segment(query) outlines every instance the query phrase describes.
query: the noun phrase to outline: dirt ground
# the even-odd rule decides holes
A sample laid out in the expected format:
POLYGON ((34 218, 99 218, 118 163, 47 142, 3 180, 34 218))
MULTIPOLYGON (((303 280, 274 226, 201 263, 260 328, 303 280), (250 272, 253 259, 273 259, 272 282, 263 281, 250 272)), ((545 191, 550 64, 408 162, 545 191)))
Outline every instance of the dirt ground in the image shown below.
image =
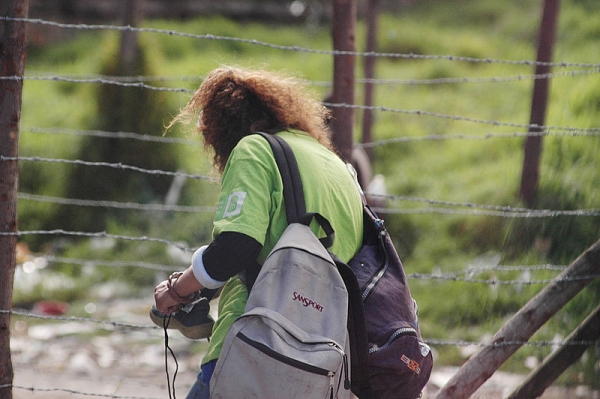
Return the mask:
MULTIPOLYGON (((88 322, 68 321, 38 324, 27 318, 15 317, 11 334, 11 348, 13 368, 15 373, 12 395, 16 399, 49 399, 103 397, 137 399, 184 398, 195 379, 206 341, 190 341, 173 330, 169 335, 169 344, 177 358, 178 369, 175 375, 175 361, 170 354, 165 358, 164 332, 158 328, 154 328, 147 315, 149 305, 145 301, 131 300, 107 305, 102 319, 119 320, 137 326, 147 326, 148 328, 129 328, 102 326, 104 331, 98 332, 98 326, 88 322), (166 364, 168 364, 169 384, 167 378, 166 364), (172 381, 175 377, 174 394, 172 381), (171 396, 167 386, 171 387, 171 396)), ((482 399, 506 398, 525 376, 498 372, 471 397, 482 399)), ((543 394, 542 399, 562 399, 567 398, 600 399, 600 392, 592 392, 584 387, 569 390, 552 386, 543 394)), ((440 367, 434 369, 430 381, 423 394, 424 399, 432 398, 439 389, 456 372, 456 368, 440 367)))

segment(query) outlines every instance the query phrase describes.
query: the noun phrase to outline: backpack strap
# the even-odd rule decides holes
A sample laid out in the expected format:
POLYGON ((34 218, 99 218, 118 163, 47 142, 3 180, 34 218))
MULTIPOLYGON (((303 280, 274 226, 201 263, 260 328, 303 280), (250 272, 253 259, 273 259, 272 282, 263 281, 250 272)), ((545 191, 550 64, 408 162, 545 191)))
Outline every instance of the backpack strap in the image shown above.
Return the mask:
MULTIPOLYGON (((330 253, 345 284, 349 295, 348 330, 351 343, 350 347, 352 384, 352 391, 362 399, 368 399, 372 397, 369 381, 369 372, 368 343, 363 302, 359 285, 355 275, 349 266, 332 253, 330 253)), ((268 141, 271 147, 282 178, 287 220, 289 224, 296 222, 309 225, 313 218, 320 224, 327 236, 320 239, 327 249, 333 242, 334 232, 328 220, 318 213, 307 213, 304 198, 300 175, 295 157, 289 144, 279 136, 262 133, 258 133, 268 141), (329 246, 322 241, 330 240, 329 246)), ((367 206, 361 189, 357 182, 358 187, 363 199, 363 205, 367 206)))
POLYGON ((314 218, 325 232, 325 236, 319 239, 326 249, 333 244, 335 233, 329 221, 319 213, 307 213, 306 208, 302 183, 299 170, 296 159, 292 150, 288 143, 280 137, 273 134, 259 132, 257 133, 268 141, 272 149, 283 183, 283 192, 286 210, 287 224, 300 223, 308 226, 314 218))
POLYGON ((348 292, 348 304, 349 308, 347 325, 350 341, 351 375, 352 391, 361 399, 372 399, 372 393, 370 385, 368 342, 365 311, 360 288, 356 276, 350 267, 336 256, 332 254, 334 260, 348 292))

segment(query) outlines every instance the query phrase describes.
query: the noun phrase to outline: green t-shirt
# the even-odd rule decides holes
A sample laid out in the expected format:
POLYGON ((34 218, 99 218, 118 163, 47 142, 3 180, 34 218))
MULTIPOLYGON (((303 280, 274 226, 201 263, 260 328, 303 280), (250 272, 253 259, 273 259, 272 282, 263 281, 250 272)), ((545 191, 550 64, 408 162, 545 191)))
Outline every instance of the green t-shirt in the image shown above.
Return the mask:
MULTIPOLYGON (((231 154, 222 177, 222 187, 214 222, 214 236, 226 231, 243 233, 255 239, 264 246, 257 261, 262 264, 287 226, 282 183, 270 145, 266 140, 258 135, 243 137, 231 154)), ((307 211, 319 213, 328 219, 335 232, 335 240, 330 250, 343 261, 348 261, 358 250, 362 242, 362 202, 353 178, 342 160, 307 133, 295 130, 278 133, 293 149, 301 174, 307 211)), ((237 276, 230 279, 225 285, 219 299, 219 317, 215 324, 208 351, 202 363, 218 358, 224 339, 233 321, 243 313, 248 295, 246 287, 237 276)), ((318 237, 323 236, 318 225, 313 222, 312 229, 318 237)))

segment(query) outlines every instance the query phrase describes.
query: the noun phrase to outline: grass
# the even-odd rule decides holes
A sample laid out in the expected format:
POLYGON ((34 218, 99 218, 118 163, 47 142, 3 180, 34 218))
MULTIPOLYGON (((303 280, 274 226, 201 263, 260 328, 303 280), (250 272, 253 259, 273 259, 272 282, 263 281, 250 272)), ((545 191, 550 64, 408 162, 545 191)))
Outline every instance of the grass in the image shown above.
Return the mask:
MULTIPOLYGON (((471 265, 568 263, 600 237, 599 217, 569 217, 534 219, 515 219, 485 216, 427 213, 386 215, 386 223, 399 248, 408 273, 465 273, 471 265)), ((520 207, 518 195, 522 162, 523 138, 490 138, 477 140, 461 139, 394 143, 375 147, 374 171, 385 175, 389 194, 455 202, 520 207)), ((379 27, 379 52, 513 60, 534 60, 542 2, 521 0, 508 3, 488 1, 420 1, 395 13, 382 14, 379 27)), ((375 104, 398 110, 427 111, 439 116, 400 112, 376 112, 374 129, 375 140, 433 135, 477 135, 522 132, 526 131, 507 124, 528 124, 533 80, 526 79, 503 82, 377 85, 375 104), (471 122, 467 119, 501 123, 471 122)), ((278 49, 230 40, 197 39, 145 32, 139 36, 146 47, 151 49, 151 62, 157 76, 195 76, 199 79, 154 83, 195 90, 204 75, 222 63, 289 71, 316 83, 332 80, 332 57, 326 55, 278 49)), ((423 334, 429 338, 479 341, 496 331, 506 319, 540 290, 543 285, 499 285, 429 280, 411 280, 412 295, 419 301, 423 334)), ((99 84, 26 80, 24 87, 20 155, 73 159, 82 138, 64 134, 47 135, 27 131, 27 127, 89 129, 94 121, 99 84)), ((537 209, 598 209, 600 201, 600 167, 596 159, 600 149, 598 136, 545 137, 537 209)), ((184 21, 145 20, 144 27, 256 40, 276 45, 331 50, 331 37, 328 26, 313 27, 237 22, 221 18, 200 18, 184 21)), ((71 40, 29 50, 26 74, 91 75, 100 73, 102 62, 113 54, 119 39, 116 32, 82 32, 71 40)), ((377 78, 399 80, 525 76, 535 73, 530 65, 460 61, 436 57, 429 59, 380 58, 377 64, 377 78)), ((600 126, 600 77, 598 73, 553 78, 546 125, 591 129, 600 126)), ((599 64, 600 8, 596 1, 572 0, 562 2, 554 60, 599 64)), ((207 241, 210 235, 211 212, 154 218, 136 210, 139 219, 148 219, 144 232, 112 220, 108 233, 161 237, 193 246, 207 241)), ((62 197, 69 165, 21 162, 20 191, 62 197)), ((60 242, 59 251, 66 256, 117 259, 149 259, 173 264, 163 245, 122 243, 103 254, 92 253, 86 243, 60 242)), ((598 303, 597 284, 581 294, 538 332, 534 339, 551 340, 558 331, 565 337, 598 303)), ((181 204, 213 207, 218 185, 202 181, 188 181, 183 189, 181 204)), ((39 229, 45 217, 57 208, 53 204, 19 201, 20 230, 39 229)), ((198 147, 177 146, 180 167, 191 173, 210 175, 210 157, 198 147)), ((150 286, 153 278, 132 268, 117 272, 104 270, 88 278, 81 289, 115 277, 150 286)), ((561 381, 570 384, 583 371, 584 383, 597 384, 598 375, 588 360, 574 365, 561 381)), ((189 97, 189 93, 167 93, 162 115, 165 125, 189 97)), ((504 368, 524 372, 523 358, 533 355, 541 359, 549 352, 544 348, 525 347, 504 368)), ((462 364, 465 355, 453 346, 440 346, 438 364, 462 364)), ((517 272, 486 271, 472 278, 514 280, 521 275, 517 272)), ((397 209, 421 208, 423 204, 398 199, 389 201, 388 206, 397 209)), ((357 50, 364 48, 365 26, 361 19, 357 28, 357 50)), ((32 249, 43 252, 57 243, 48 236, 32 249)), ((190 132, 176 127, 167 137, 191 137, 190 132)), ((317 95, 324 98, 331 88, 318 84, 313 87, 317 95)), ((534 271, 533 279, 549 279, 557 273, 534 271)), ((360 138, 360 112, 356 112, 356 140, 360 138)), ((356 100, 362 103, 362 87, 357 85, 356 100)), ((357 77, 362 75, 361 57, 357 58, 357 77)), ((575 70, 579 68, 555 68, 555 72, 575 70)), ((598 358, 589 350, 587 358, 598 358)))

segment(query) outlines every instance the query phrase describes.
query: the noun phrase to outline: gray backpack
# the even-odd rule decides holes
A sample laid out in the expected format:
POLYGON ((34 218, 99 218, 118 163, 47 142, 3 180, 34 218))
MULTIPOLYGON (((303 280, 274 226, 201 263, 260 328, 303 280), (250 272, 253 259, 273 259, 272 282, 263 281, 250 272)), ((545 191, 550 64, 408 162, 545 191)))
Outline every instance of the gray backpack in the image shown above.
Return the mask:
POLYGON ((271 145, 282 176, 287 216, 289 225, 264 263, 250 293, 244 314, 233 323, 227 335, 210 384, 211 398, 351 398, 349 361, 350 345, 347 328, 348 312, 348 291, 334 261, 326 249, 333 241, 333 228, 322 215, 306 213, 302 194, 292 195, 295 190, 302 190, 300 179, 295 159, 287 143, 276 136, 263 134, 271 145), (308 226, 313 219, 318 221, 327 237, 318 239, 308 226))

